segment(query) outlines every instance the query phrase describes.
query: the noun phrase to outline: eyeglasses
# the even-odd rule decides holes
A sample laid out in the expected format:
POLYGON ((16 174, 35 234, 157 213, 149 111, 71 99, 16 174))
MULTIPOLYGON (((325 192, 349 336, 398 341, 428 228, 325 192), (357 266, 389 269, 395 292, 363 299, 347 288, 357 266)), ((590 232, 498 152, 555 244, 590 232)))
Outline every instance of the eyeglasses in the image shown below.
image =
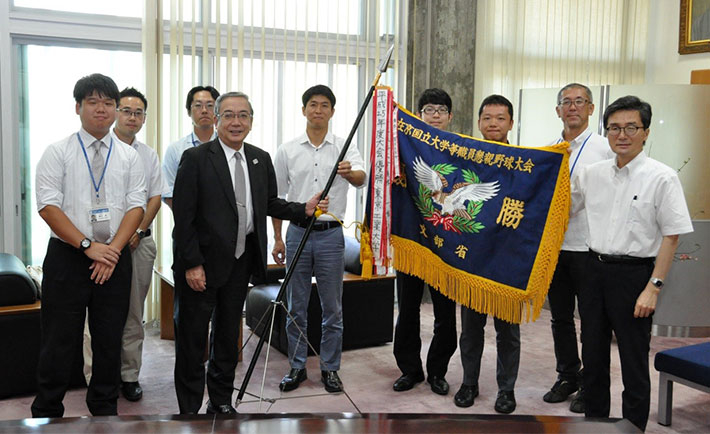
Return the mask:
POLYGON ((206 109, 209 111, 213 111, 215 106, 214 103, 207 103, 205 104, 198 102, 191 105, 192 109, 198 111, 203 111, 201 110, 206 109))
POLYGON ((565 108, 569 108, 571 104, 573 104, 578 108, 579 108, 583 107, 587 102, 588 104, 589 100, 582 98, 577 98, 573 100, 567 99, 563 99, 562 101, 558 102, 558 105, 565 108))
POLYGON ((631 137, 635 135, 642 128, 635 125, 629 125, 622 127, 615 125, 606 128, 608 136, 618 136, 621 132, 623 130, 626 136, 631 137))
POLYGON ((223 120, 228 121, 232 121, 236 118, 243 122, 250 120, 252 116, 249 112, 245 111, 241 111, 237 113, 230 111, 226 111, 223 113, 216 116, 223 120))
POLYGON ((139 119, 144 117, 146 113, 142 110, 130 111, 132 110, 126 107, 125 108, 117 109, 117 111, 128 118, 134 116, 139 119))
POLYGON ((449 109, 445 106, 425 106, 421 111, 426 114, 429 115, 435 115, 433 114, 438 113, 441 115, 448 115, 449 113, 449 109))

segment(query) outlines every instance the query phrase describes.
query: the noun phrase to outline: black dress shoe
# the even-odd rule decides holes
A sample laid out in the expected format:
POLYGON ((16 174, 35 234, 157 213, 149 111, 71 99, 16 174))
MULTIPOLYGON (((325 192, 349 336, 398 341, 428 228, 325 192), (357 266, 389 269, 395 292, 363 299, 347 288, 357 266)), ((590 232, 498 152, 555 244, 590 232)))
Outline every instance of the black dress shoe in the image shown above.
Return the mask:
POLYGON ((469 407, 474 404, 474 400, 479 394, 479 390, 477 385, 473 386, 462 384, 459 390, 455 395, 454 400, 455 405, 459 407, 469 407))
POLYGON ((550 403, 557 403, 565 401, 567 398, 577 390, 577 386, 576 382, 572 382, 567 380, 562 380, 560 379, 555 382, 550 391, 547 392, 543 397, 543 401, 550 403))
POLYGON ((514 395, 514 391, 499 391, 497 397, 494 408, 496 412, 507 414, 512 413, 516 407, 516 403, 514 395))
POLYGON ((325 386, 325 391, 332 393, 340 392, 343 390, 341 381, 336 371, 321 371, 322 375, 321 380, 325 386))
POLYGON ((447 395, 449 391, 449 385, 443 377, 429 376, 427 380, 430 385, 433 392, 440 395, 447 395))
POLYGON ((569 408, 571 412, 578 413, 585 413, 585 408, 584 389, 580 388, 575 395, 572 400, 569 408))
POLYGON ((404 374, 395 381, 393 385, 393 390, 398 392, 412 389, 417 383, 424 381, 424 373, 419 373, 417 374, 404 374))
POLYGON ((143 397, 143 392, 139 382, 122 382, 121 389, 123 396, 128 400, 134 402, 139 400, 143 397))
POLYGON ((235 408, 228 404, 225 404, 216 406, 211 403, 211 401, 208 401, 206 412, 208 414, 238 414, 235 408))
POLYGON ((292 368, 286 376, 282 380, 279 386, 280 390, 285 392, 293 390, 298 388, 299 384, 307 379, 307 373, 306 369, 300 369, 292 368))

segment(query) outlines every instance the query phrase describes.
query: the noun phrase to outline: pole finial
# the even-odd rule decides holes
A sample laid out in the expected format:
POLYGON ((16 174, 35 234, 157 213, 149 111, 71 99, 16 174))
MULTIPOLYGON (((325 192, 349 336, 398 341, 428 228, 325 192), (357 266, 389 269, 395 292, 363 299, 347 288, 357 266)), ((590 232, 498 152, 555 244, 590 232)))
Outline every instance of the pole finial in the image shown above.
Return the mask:
POLYGON ((389 49, 386 55, 383 59, 381 63, 379 64, 378 69, 382 74, 386 71, 392 56, 394 49, 394 43, 389 49))

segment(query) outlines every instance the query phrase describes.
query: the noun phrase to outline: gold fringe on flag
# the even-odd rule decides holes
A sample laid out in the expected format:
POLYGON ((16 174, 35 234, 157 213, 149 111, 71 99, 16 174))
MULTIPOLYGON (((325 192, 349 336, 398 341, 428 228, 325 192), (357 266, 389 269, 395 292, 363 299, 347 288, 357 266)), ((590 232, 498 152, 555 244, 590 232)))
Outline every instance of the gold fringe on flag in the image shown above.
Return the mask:
POLYGON ((391 235, 391 243, 394 249, 394 268, 402 272, 421 278, 431 286, 449 298, 476 311, 487 314, 512 323, 535 321, 539 316, 553 276, 569 219, 570 200, 569 157, 566 150, 569 144, 565 142, 544 148, 545 149, 563 154, 563 161, 560 167, 554 194, 551 201, 545 226, 537 253, 528 281, 528 288, 516 288, 460 270, 447 264, 438 256, 425 247, 413 241, 395 235, 391 235))

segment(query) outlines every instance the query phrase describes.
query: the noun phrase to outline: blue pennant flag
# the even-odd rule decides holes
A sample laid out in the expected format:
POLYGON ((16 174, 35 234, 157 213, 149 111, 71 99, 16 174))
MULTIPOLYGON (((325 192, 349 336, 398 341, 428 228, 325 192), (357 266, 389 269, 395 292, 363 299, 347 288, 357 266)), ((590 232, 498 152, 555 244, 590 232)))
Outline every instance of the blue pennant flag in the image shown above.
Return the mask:
POLYGON ((394 249, 394 266, 397 270, 420 277, 433 287, 452 299, 475 310, 518 324, 524 319, 537 318, 553 275, 568 219, 570 198, 567 143, 539 148, 522 147, 482 140, 440 130, 430 126, 400 106, 397 123, 401 175, 392 186, 392 215, 391 238, 394 249))

